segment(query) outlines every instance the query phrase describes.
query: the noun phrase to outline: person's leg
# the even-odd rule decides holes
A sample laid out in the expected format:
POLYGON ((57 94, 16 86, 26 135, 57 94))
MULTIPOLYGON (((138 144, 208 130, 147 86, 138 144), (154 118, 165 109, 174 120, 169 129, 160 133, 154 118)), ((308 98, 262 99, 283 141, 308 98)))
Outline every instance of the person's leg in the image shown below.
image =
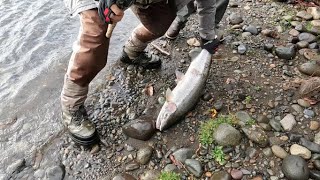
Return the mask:
POLYGON ((131 8, 141 22, 141 24, 136 27, 132 33, 129 39, 125 44, 123 53, 120 59, 122 62, 130 64, 137 64, 142 66, 145 68, 158 68, 162 65, 158 56, 152 55, 148 55, 142 51, 147 47, 148 43, 160 37, 165 33, 172 22, 176 16, 176 12, 174 7, 170 4, 167 4, 165 0, 164 2, 156 3, 151 5, 146 8, 142 8, 135 5, 131 8))
POLYGON ((216 11, 215 20, 216 27, 217 27, 224 15, 226 10, 229 3, 229 0, 216 0, 216 5, 217 7, 216 11))
POLYGON ((188 18, 192 13, 196 12, 196 8, 194 4, 194 1, 192 0, 187 5, 177 12, 177 15, 175 19, 172 23, 168 30, 167 30, 166 34, 165 34, 167 38, 171 39, 175 39, 178 35, 180 31, 180 30, 184 28, 188 18))
POLYGON ((70 59, 68 69, 65 78, 61 96, 62 113, 63 123, 67 126, 72 139, 76 142, 80 144, 88 145, 96 142, 98 138, 94 124, 89 120, 88 120, 86 112, 84 108, 84 103, 87 97, 89 83, 106 64, 109 42, 105 35, 107 27, 100 19, 96 9, 84 11, 80 14, 80 19, 81 25, 79 35, 77 40, 73 46, 73 52, 70 59))

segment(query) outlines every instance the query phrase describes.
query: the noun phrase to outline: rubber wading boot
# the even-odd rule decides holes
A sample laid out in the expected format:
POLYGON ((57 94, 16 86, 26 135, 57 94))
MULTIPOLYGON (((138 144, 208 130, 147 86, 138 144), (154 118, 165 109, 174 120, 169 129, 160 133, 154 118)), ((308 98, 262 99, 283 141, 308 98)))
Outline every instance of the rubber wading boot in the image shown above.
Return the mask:
POLYGON ((81 106, 80 106, 78 110, 74 111, 70 111, 64 110, 62 112, 62 116, 64 124, 67 126, 71 139, 77 144, 81 145, 88 146, 98 143, 100 140, 94 124, 88 119, 88 116, 86 111, 83 105, 81 106))
POLYGON ((127 64, 137 65, 142 67, 145 69, 157 69, 161 67, 161 61, 159 57, 159 56, 145 52, 141 52, 138 57, 134 58, 135 59, 130 59, 127 53, 123 50, 121 55, 120 57, 120 61, 127 64))
POLYGON ((180 30, 184 28, 186 23, 187 22, 178 21, 174 20, 165 34, 165 36, 169 39, 176 39, 179 34, 180 30))

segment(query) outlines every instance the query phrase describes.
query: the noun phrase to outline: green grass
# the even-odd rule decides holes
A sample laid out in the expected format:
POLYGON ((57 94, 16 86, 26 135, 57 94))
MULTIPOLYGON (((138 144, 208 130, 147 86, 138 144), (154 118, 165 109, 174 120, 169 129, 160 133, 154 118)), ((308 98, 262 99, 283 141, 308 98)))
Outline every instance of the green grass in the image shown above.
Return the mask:
POLYGON ((160 176, 158 180, 179 180, 181 179, 180 174, 173 172, 161 172, 160 176))
POLYGON ((222 149, 222 146, 217 146, 213 149, 212 154, 212 155, 216 162, 217 162, 221 165, 223 165, 225 162, 225 155, 222 149))
POLYGON ((248 96, 246 96, 245 101, 246 104, 249 104, 251 102, 252 98, 250 95, 248 96))
POLYGON ((251 126, 255 124, 257 122, 253 119, 248 120, 245 124, 246 125, 251 126))
POLYGON ((203 145, 209 145, 213 144, 214 140, 213 135, 215 130, 219 125, 224 123, 232 125, 233 124, 235 124, 235 118, 234 118, 231 116, 220 116, 215 119, 211 119, 205 122, 200 125, 199 138, 200 143, 203 145))
POLYGON ((307 30, 307 31, 311 31, 313 27, 313 26, 310 21, 308 21, 305 26, 307 30))

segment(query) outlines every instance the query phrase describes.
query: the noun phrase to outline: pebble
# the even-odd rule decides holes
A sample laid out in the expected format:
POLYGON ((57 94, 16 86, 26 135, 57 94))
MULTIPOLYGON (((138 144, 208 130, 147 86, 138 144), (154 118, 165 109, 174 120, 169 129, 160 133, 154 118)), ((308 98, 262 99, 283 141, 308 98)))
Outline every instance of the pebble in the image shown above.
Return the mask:
POLYGON ((281 147, 277 145, 273 145, 271 148, 274 155, 282 159, 283 159, 288 156, 288 153, 281 147))
POLYGON ((267 116, 263 115, 259 115, 257 119, 257 122, 261 123, 265 123, 268 124, 270 120, 269 119, 267 116))
POLYGON ((218 111, 220 111, 223 107, 223 102, 221 101, 216 101, 213 105, 214 108, 218 111))
POLYGON ((265 148, 262 150, 264 155, 268 157, 271 157, 273 154, 272 150, 269 146, 268 148, 265 148))
POLYGON ((301 138, 300 141, 301 145, 305 147, 311 151, 315 153, 320 153, 320 145, 316 143, 310 141, 304 138, 301 138))
POLYGON ((232 169, 230 173, 232 178, 236 180, 238 180, 242 179, 243 175, 243 174, 241 170, 233 169, 232 169))
POLYGON ((289 136, 289 140, 292 142, 299 142, 300 140, 303 136, 299 134, 290 134, 289 136))
POLYGON ((317 39, 318 38, 314 35, 310 33, 302 32, 304 33, 299 34, 298 39, 299 37, 299 41, 305 41, 309 43, 312 43, 316 41, 317 39))
POLYGON ((296 16, 306 20, 311 20, 313 17, 311 14, 307 13, 307 11, 301 11, 297 13, 296 16))
POLYGON ((242 137, 240 132, 229 124, 224 124, 224 123, 220 125, 216 128, 216 129, 213 136, 215 141, 218 145, 225 146, 235 146, 240 144, 242 137))
POLYGON ((309 103, 306 101, 302 99, 298 99, 297 101, 300 106, 305 107, 310 107, 311 106, 310 103, 309 103))
POLYGON ((320 171, 314 170, 310 170, 310 177, 316 180, 320 180, 320 171))
POLYGON ((151 138, 154 134, 156 130, 155 129, 155 125, 153 121, 144 119, 142 117, 139 119, 133 120, 128 123, 124 125, 122 129, 123 133, 132 138, 133 138, 141 140, 147 140, 151 138))
POLYGON ((305 41, 300 41, 296 44, 298 48, 298 49, 307 48, 309 45, 309 43, 305 41))
POLYGON ((274 47, 274 45, 269 43, 268 44, 264 44, 264 50, 269 51, 267 52, 272 52, 272 51, 274 47))
POLYGON ((247 50, 247 49, 246 45, 242 44, 241 44, 238 46, 238 50, 237 50, 239 54, 245 54, 247 50))
POLYGON ((244 26, 243 28, 245 32, 249 32, 253 35, 258 35, 259 33, 258 29, 253 25, 247 25, 249 26, 244 26))
POLYGON ((317 121, 310 121, 310 123, 309 128, 314 131, 318 129, 319 127, 319 122, 317 121))
POLYGON ((177 150, 171 155, 173 155, 175 159, 183 163, 184 163, 186 159, 190 159, 193 155, 194 154, 194 150, 190 148, 182 148, 177 150))
POLYGON ((311 110, 307 109, 306 108, 303 112, 305 117, 308 118, 313 118, 315 116, 315 112, 311 110))
POLYGON ((211 177, 210 180, 231 180, 232 178, 230 174, 228 172, 224 171, 217 171, 219 172, 214 172, 211 177))
POLYGON ((95 154, 99 152, 100 150, 100 146, 97 144, 95 144, 92 148, 90 152, 91 154, 95 154))
POLYGON ((303 112, 303 108, 299 105, 298 104, 294 104, 290 107, 292 107, 292 110, 293 108, 296 112, 301 113, 303 112))
POLYGON ((317 134, 316 132, 314 139, 314 143, 319 144, 320 146, 320 132, 318 132, 317 134))
POLYGON ((280 122, 284 130, 288 131, 292 130, 292 128, 296 125, 296 121, 294 116, 291 114, 287 114, 280 122))
POLYGON ((290 35, 293 36, 297 37, 300 33, 300 32, 295 29, 291 29, 289 32, 290 35))
POLYGON ((296 50, 294 46, 287 47, 279 46, 281 47, 277 47, 275 50, 275 54, 281 59, 289 60, 294 59, 294 58, 296 55, 296 50))
POLYGON ((65 168, 62 164, 61 166, 54 166, 47 169, 45 173, 46 174, 46 178, 52 180, 63 180, 65 176, 65 168))
POLYGON ((281 168, 285 176, 286 177, 291 180, 308 180, 309 178, 308 179, 310 172, 308 166, 304 159, 299 156, 293 155, 289 155, 283 160, 281 168))
POLYGON ((142 165, 147 164, 150 160, 153 152, 153 148, 149 146, 142 148, 138 150, 137 155, 137 162, 141 164, 142 165))
POLYGON ((313 16, 313 19, 317 20, 320 19, 320 8, 318 7, 308 7, 307 12, 313 16))
POLYGON ((186 159, 184 165, 185 163, 186 168, 193 174, 197 177, 201 177, 201 176, 203 172, 202 167, 200 161, 193 159, 186 159))
POLYGON ((164 170, 162 171, 169 172, 173 172, 177 170, 178 168, 173 164, 167 164, 164 168, 164 170))
POLYGON ((160 176, 160 172, 156 170, 149 170, 145 172, 140 178, 140 180, 158 180, 160 176))
POLYGON ((313 26, 319 27, 320 25, 320 20, 313 20, 309 22, 311 23, 310 24, 313 26))
POLYGON ((281 125, 279 121, 272 119, 272 121, 271 119, 269 123, 270 125, 274 130, 278 132, 281 131, 282 127, 281 129, 281 125))
POLYGON ((309 44, 308 48, 311 49, 318 49, 319 47, 320 46, 316 43, 313 43, 309 44))
POLYGON ((125 173, 121 173, 123 174, 119 174, 115 176, 112 180, 136 180, 132 175, 125 173))
POLYGON ((290 151, 291 155, 296 155, 300 156, 305 159, 310 159, 311 157, 311 151, 310 151, 306 148, 297 144, 293 144, 290 148, 290 151))
POLYGON ((249 139, 254 142, 258 144, 261 147, 265 147, 268 143, 268 137, 264 130, 261 127, 253 125, 254 126, 248 127, 242 127, 242 130, 248 138, 249 139))
POLYGON ((229 20, 230 24, 234 25, 239 24, 243 22, 243 19, 241 15, 237 13, 231 13, 230 17, 229 15, 229 20))
POLYGON ((135 170, 139 168, 139 164, 134 162, 129 164, 128 163, 125 167, 126 172, 127 171, 131 171, 135 170))
POLYGON ((313 160, 314 167, 318 170, 320 170, 320 160, 315 160, 314 162, 313 160))
POLYGON ((239 111, 235 113, 236 118, 240 120, 239 123, 241 126, 245 126, 247 122, 251 120, 252 119, 251 117, 247 112, 243 111, 239 111))

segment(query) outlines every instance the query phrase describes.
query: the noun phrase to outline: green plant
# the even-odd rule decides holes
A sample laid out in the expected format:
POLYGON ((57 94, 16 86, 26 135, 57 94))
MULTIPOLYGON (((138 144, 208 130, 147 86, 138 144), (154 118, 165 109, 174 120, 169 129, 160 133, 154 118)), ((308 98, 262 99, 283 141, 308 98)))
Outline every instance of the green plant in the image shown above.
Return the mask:
POLYGON ((245 124, 246 125, 252 126, 253 125, 256 123, 254 119, 252 119, 248 120, 245 124))
POLYGON ((260 86, 256 86, 253 88, 257 91, 261 91, 262 88, 260 86))
POLYGON ((245 103, 248 104, 251 102, 252 98, 250 95, 248 96, 246 96, 245 99, 245 103))
POLYGON ((236 123, 234 118, 233 117, 229 115, 230 116, 220 116, 214 119, 211 119, 205 122, 200 125, 199 138, 200 143, 203 145, 211 145, 214 141, 213 135, 215 130, 219 125, 224 123, 228 124, 232 124, 231 125, 236 123))
POLYGON ((313 26, 309 20, 308 23, 307 21, 305 28, 306 26, 307 31, 311 31, 313 27, 313 26))
POLYGON ((221 165, 223 165, 225 162, 225 155, 222 149, 222 146, 217 146, 213 149, 212 154, 212 155, 215 160, 216 161, 221 165))
POLYGON ((179 180, 181 179, 180 174, 173 172, 161 172, 160 176, 158 180, 179 180))

